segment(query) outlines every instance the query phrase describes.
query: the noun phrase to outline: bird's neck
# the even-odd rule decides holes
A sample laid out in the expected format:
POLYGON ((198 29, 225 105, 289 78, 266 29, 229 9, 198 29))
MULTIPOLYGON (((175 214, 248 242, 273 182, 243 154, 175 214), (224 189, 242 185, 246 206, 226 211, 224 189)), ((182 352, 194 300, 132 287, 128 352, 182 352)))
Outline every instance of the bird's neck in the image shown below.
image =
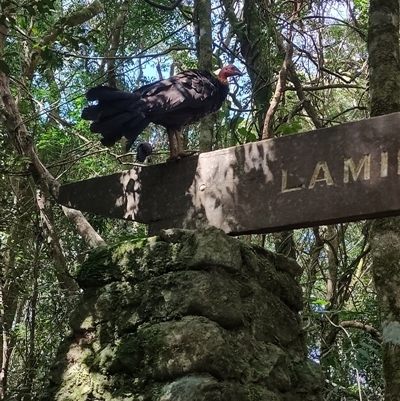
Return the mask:
POLYGON ((222 84, 227 85, 229 84, 227 77, 224 75, 218 75, 217 78, 222 84))

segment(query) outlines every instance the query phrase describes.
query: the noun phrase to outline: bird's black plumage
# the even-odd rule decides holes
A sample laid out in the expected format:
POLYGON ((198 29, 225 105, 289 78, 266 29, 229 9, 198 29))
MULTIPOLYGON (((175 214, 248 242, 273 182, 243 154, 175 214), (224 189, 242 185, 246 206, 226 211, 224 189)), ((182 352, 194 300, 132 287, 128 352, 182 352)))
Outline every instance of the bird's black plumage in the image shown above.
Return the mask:
MULTIPOLYGON (((105 146, 111 146, 123 136, 127 139, 126 146, 127 152, 140 133, 147 127, 150 122, 167 127, 170 143, 174 135, 179 135, 179 131, 185 126, 194 123, 206 115, 219 110, 229 91, 227 76, 241 75, 240 71, 234 66, 226 66, 227 74, 214 77, 210 72, 202 70, 190 70, 182 72, 172 77, 143 86, 131 93, 104 86, 98 86, 91 89, 87 92, 86 96, 89 101, 97 101, 96 105, 87 106, 82 113, 83 119, 92 121, 90 128, 92 132, 100 133, 103 137, 101 141, 105 146)), ((179 138, 177 136, 178 144, 178 152, 182 151, 179 138)), ((171 144, 171 157, 173 157, 172 146, 171 144)))
POLYGON ((152 147, 149 143, 145 142, 141 142, 137 147, 136 157, 138 162, 144 162, 147 157, 152 154, 152 147))

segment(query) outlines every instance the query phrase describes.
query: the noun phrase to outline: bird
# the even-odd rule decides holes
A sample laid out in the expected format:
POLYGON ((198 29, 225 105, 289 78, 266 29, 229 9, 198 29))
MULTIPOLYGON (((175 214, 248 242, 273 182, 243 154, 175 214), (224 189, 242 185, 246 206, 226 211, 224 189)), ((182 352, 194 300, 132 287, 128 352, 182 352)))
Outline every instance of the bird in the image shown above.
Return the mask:
POLYGON ((100 85, 87 90, 86 97, 89 102, 97 101, 97 104, 86 106, 82 112, 82 119, 91 121, 90 131, 102 135, 101 143, 106 146, 111 146, 125 136, 125 151, 128 152, 135 140, 146 127, 151 123, 165 127, 168 135, 170 155, 169 160, 185 157, 194 154, 184 152, 180 136, 181 130, 186 126, 196 122, 205 116, 219 110, 227 96, 229 91, 228 77, 244 75, 233 63, 222 68, 216 77, 207 70, 195 69, 187 70, 171 77, 145 85, 132 92, 128 92, 111 87, 100 85))

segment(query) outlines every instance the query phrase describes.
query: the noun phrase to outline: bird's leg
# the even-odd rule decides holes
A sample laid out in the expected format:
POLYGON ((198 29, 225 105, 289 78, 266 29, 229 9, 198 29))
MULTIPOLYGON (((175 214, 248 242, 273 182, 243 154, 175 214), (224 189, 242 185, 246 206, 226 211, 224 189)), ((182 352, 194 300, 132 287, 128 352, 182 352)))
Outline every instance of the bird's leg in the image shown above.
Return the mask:
POLYGON ((184 152, 180 135, 180 131, 179 130, 175 130, 175 134, 177 145, 177 156, 181 157, 187 157, 192 155, 196 152, 184 152))
POLYGON ((171 161, 176 159, 179 158, 187 157, 192 155, 196 152, 184 152, 182 144, 180 135, 180 131, 175 129, 167 129, 168 138, 169 140, 170 156, 167 161, 171 161))
POLYGON ((168 159, 168 161, 176 159, 178 157, 176 145, 175 140, 176 140, 175 135, 175 130, 169 129, 167 129, 168 138, 169 142, 170 156, 168 159))

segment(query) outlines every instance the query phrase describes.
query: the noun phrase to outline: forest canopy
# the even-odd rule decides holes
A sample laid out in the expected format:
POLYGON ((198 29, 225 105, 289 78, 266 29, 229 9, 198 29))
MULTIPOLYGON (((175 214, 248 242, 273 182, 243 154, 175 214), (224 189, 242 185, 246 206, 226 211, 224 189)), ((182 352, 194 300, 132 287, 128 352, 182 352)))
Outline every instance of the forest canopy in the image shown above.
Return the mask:
MULTIPOLYGON (((3 0, 0 4, 0 176, 0 261, 2 272, 0 291, 2 334, 2 372, 0 376, 0 399, 22 400, 27 395, 34 399, 45 385, 49 368, 61 339, 68 332, 68 317, 80 293, 74 277, 77 268, 93 247, 146 236, 146 228, 140 224, 88 215, 58 205, 53 198, 59 185, 128 169, 136 163, 135 150, 125 155, 122 143, 109 148, 101 145, 98 135, 90 132, 88 122, 81 119, 81 111, 87 104, 85 94, 90 87, 103 84, 131 91, 143 85, 190 68, 201 68, 215 72, 231 62, 247 73, 232 82, 228 99, 217 113, 183 130, 184 149, 196 151, 207 151, 336 125, 370 117, 369 71, 367 47, 368 31, 368 2, 364 0, 301 1, 259 0, 129 0, 113 1, 3 0)), ((245 236, 246 240, 296 259, 305 271, 301 279, 305 302, 301 316, 308 338, 310 357, 322 366, 327 378, 325 392, 326 400, 358 399, 381 400, 383 395, 380 319, 373 280, 369 221, 317 227, 274 234, 245 236)), ((167 137, 162 127, 150 125, 138 139, 152 143, 155 152, 145 163, 153 164, 165 161, 168 156, 167 137)))

